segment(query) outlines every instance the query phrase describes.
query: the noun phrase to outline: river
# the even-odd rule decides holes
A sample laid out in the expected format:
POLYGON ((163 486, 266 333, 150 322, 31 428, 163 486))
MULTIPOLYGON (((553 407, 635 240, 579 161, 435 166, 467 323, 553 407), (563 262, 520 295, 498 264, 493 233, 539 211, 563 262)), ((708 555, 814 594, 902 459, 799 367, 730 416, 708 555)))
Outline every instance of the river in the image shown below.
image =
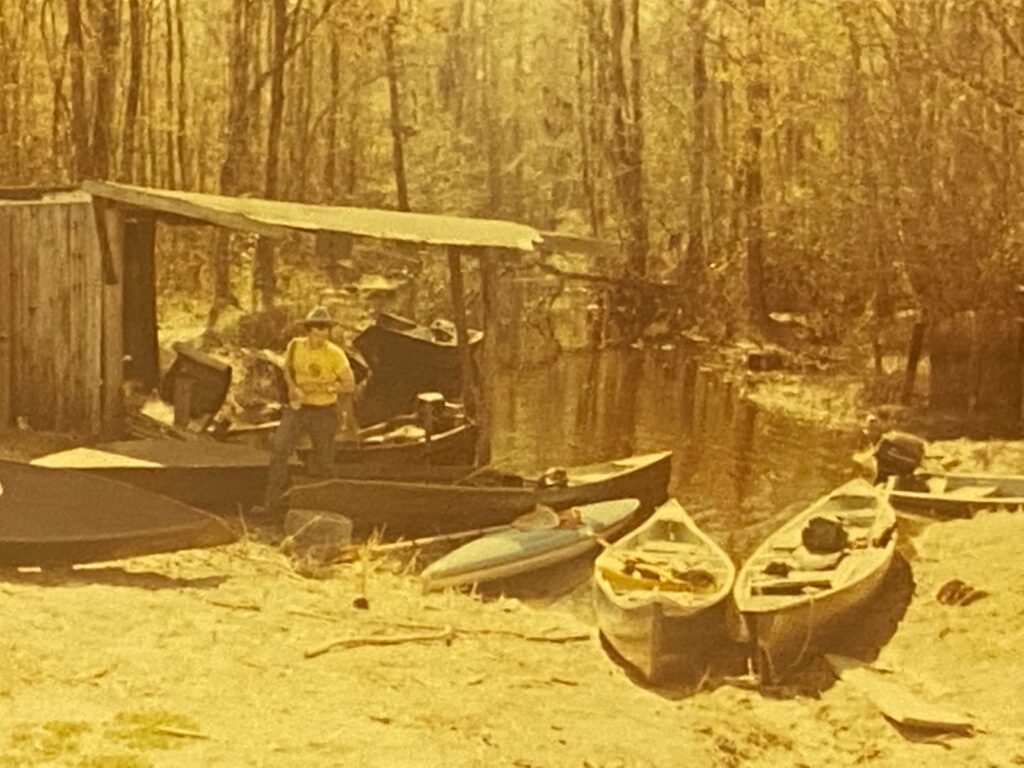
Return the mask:
POLYGON ((856 448, 850 436, 760 408, 742 397, 722 372, 706 367, 683 350, 628 350, 566 354, 549 364, 499 372, 492 397, 492 461, 499 466, 532 469, 588 463, 636 453, 671 450, 674 454, 670 492, 688 509, 698 523, 738 560, 749 554, 763 538, 795 511, 855 474, 851 454, 856 448))

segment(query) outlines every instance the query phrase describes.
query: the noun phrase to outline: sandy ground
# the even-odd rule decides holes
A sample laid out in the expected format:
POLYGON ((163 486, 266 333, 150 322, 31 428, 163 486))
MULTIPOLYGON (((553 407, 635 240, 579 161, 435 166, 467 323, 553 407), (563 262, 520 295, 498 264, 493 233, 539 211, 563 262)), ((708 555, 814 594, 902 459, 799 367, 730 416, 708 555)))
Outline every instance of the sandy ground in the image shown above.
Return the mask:
MULTIPOLYGON (((881 626, 878 666, 893 670, 888 679, 970 718, 980 730, 972 737, 936 738, 899 730, 853 685, 833 677, 819 664, 793 687, 764 691, 714 681, 663 688, 646 687, 603 648, 591 624, 585 582, 574 590, 559 579, 585 580, 587 563, 542 576, 559 598, 449 593, 422 595, 416 584, 416 562, 377 559, 361 572, 358 564, 339 565, 324 579, 302 578, 276 548, 251 538, 223 548, 149 557, 62 572, 0 573, 0 766, 579 766, 816 766, 877 765, 1024 766, 1022 627, 1024 608, 1019 549, 1024 536, 1024 514, 997 513, 966 521, 908 525, 904 531, 904 556, 872 621, 846 638, 865 639, 869 657, 881 626), (990 593, 969 606, 944 606, 934 599, 940 585, 954 576, 990 593), (442 635, 449 637, 394 645, 343 645, 309 656, 331 640, 442 635), (368 610, 352 607, 364 579, 368 610)), ((1000 470, 1024 455, 1021 443, 986 449, 990 468, 1000 470)), ((979 445, 963 443, 943 447, 968 459, 979 445)))

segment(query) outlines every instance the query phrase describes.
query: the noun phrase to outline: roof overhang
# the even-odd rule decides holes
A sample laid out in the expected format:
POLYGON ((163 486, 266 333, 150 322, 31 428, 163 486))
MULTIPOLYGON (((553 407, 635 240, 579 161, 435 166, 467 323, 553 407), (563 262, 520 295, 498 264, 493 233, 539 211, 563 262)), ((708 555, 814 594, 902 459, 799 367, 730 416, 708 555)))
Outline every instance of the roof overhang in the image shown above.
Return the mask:
POLYGON ((174 217, 181 217, 271 237, 283 237, 293 231, 330 232, 368 238, 434 245, 473 248, 496 248, 530 252, 542 239, 541 233, 532 227, 508 221, 459 217, 375 209, 319 205, 141 187, 111 182, 87 181, 82 184, 83 190, 94 196, 128 206, 174 217))

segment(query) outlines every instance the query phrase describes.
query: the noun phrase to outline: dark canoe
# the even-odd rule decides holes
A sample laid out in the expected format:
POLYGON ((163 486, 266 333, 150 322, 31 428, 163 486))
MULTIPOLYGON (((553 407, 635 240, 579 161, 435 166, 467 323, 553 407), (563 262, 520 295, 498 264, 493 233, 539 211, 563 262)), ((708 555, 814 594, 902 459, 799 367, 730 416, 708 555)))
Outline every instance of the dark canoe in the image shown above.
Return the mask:
MULTIPOLYGON (((336 445, 335 462, 340 465, 339 472, 347 477, 346 466, 354 464, 377 466, 383 478, 389 476, 387 467, 394 464, 473 465, 475 458, 479 429, 475 422, 468 420, 464 423, 452 426, 428 437, 393 440, 381 434, 361 438, 357 441, 339 441, 336 445)), ((278 421, 265 425, 232 428, 225 437, 228 441, 247 444, 264 449, 269 447, 271 437, 278 421)), ((308 449, 300 449, 300 454, 308 456, 308 449)))
POLYGON ((95 476, 131 484, 145 490, 175 499, 185 504, 211 509, 231 509, 236 505, 247 507, 260 502, 263 498, 269 460, 267 452, 247 445, 239 445, 203 440, 178 440, 157 438, 108 443, 80 447, 40 457, 31 462, 34 466, 82 471, 95 476))
POLYGON ((1024 509, 1024 476, 985 474, 917 473, 910 476, 890 477, 887 489, 890 501, 898 510, 942 517, 972 517, 979 509, 1024 509))
MULTIPOLYGON (((410 393, 425 391, 438 391, 448 396, 458 395, 461 379, 461 360, 457 340, 450 336, 396 315, 379 312, 374 323, 353 340, 353 345, 364 357, 373 372, 373 378, 380 382, 390 382, 394 387, 399 385, 410 393)), ((472 351, 478 350, 483 338, 482 331, 469 329, 469 344, 472 351)))
POLYGON ((44 468, 0 460, 0 564, 8 567, 70 565, 225 544, 236 540, 236 534, 217 517, 179 502, 132 486, 83 473, 44 468))
MULTIPOLYGON (((249 445, 205 440, 144 439, 100 444, 75 448, 37 458, 31 463, 36 466, 76 470, 127 483, 205 509, 235 511, 240 505, 244 510, 263 501, 269 462, 269 452, 249 445)), ((350 443, 338 443, 336 471, 339 475, 378 478, 422 477, 428 466, 457 463, 461 468, 473 462, 479 428, 469 422, 433 436, 429 441, 422 439, 403 443, 364 441, 357 446, 350 443)), ((302 461, 292 460, 291 471, 298 482, 304 468, 302 461)), ((460 468, 460 477, 470 470, 460 468)))
POLYGON ((640 502, 639 520, 667 499, 672 452, 661 452, 567 469, 568 485, 561 487, 483 487, 454 483, 453 469, 440 468, 435 482, 396 481, 363 479, 337 479, 293 487, 287 495, 290 507, 338 512, 352 519, 356 536, 365 536, 375 529, 382 530, 390 538, 427 535, 502 524, 542 503, 555 509, 619 498, 637 498, 640 502))

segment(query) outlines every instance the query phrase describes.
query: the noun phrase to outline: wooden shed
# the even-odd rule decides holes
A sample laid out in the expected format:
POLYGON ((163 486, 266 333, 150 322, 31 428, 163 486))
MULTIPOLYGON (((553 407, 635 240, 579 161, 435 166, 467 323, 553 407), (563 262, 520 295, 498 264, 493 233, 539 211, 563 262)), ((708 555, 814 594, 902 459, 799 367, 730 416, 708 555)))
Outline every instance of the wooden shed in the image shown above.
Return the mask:
MULTIPOLYGON (((495 331, 496 261, 519 252, 609 249, 607 244, 555 233, 544 233, 514 222, 359 208, 316 205, 147 188, 107 182, 85 182, 80 190, 0 190, 0 428, 23 418, 32 428, 98 434, 117 428, 123 412, 123 382, 129 378, 153 387, 159 377, 154 249, 157 222, 223 227, 275 238, 297 231, 320 237, 349 237, 432 245, 447 248, 454 308, 467 382, 471 379, 460 261, 464 253, 477 258, 483 278, 485 331, 495 331)), ((472 383, 464 394, 473 397, 472 383)))
POLYGON ((123 355, 122 335, 123 235, 122 215, 118 210, 97 208, 88 193, 65 190, 0 190, 0 427, 17 422, 36 428, 97 435, 113 425, 120 416, 123 355))

